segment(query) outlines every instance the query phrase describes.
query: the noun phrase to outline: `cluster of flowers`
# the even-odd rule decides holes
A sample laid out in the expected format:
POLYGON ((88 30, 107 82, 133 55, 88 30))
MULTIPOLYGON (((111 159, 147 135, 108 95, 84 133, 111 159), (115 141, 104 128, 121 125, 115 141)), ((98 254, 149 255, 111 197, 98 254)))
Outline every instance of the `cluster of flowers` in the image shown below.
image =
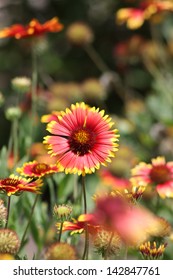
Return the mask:
MULTIPOLYGON (((152 188, 157 193, 160 198, 173 198, 173 162, 166 162, 165 157, 158 157, 149 164, 142 162, 132 169, 130 180, 116 179, 109 171, 101 170, 100 177, 115 187, 105 194, 95 194, 95 209, 90 213, 83 213, 76 219, 71 219, 72 207, 68 205, 55 205, 53 212, 58 221, 56 225, 58 229, 59 237, 58 242, 52 244, 47 250, 45 254, 45 259, 75 259, 80 258, 73 247, 69 244, 60 242, 62 232, 69 230, 73 233, 85 233, 85 248, 83 258, 87 258, 88 250, 88 239, 91 238, 95 247, 105 260, 106 259, 116 255, 121 248, 132 247, 140 251, 144 257, 151 258, 158 258, 162 256, 166 246, 164 238, 170 236, 172 231, 171 225, 164 219, 154 214, 149 210, 139 205, 138 202, 148 188, 152 188), (157 245, 156 242, 149 242, 153 238, 160 238, 165 243, 157 245)), ((12 174, 6 178, 0 179, 0 191, 4 193, 9 197, 12 195, 19 195, 26 190, 40 195, 43 182, 43 178, 49 175, 62 172, 66 174, 75 174, 84 177, 88 174, 94 173, 103 166, 107 166, 118 150, 118 143, 119 136, 118 132, 110 118, 104 111, 81 102, 72 105, 64 111, 56 111, 49 115, 44 115, 41 120, 47 124, 47 129, 50 135, 44 137, 43 143, 47 149, 49 155, 55 159, 55 164, 50 164, 47 162, 28 161, 16 169, 20 176, 12 174)), ((18 25, 14 25, 1 31, 0 38, 10 37, 19 38, 41 35, 47 32, 57 32, 61 30, 63 26, 59 23, 57 17, 42 25, 38 21, 34 19, 26 26, 18 25)), ((0 258, 4 258, 13 259, 18 253, 21 245, 15 232, 7 228, 9 213, 5 207, 3 201, 0 200, 0 220, 3 226, 5 222, 5 228, 0 230, 0 258)), ((135 27, 140 25, 152 15, 162 11, 172 10, 173 8, 170 1, 146 1, 141 4, 140 9, 125 9, 118 12, 117 16, 120 21, 127 20, 130 28, 135 28, 131 21, 133 12, 138 15, 138 23, 135 27)), ((88 41, 92 41, 92 36, 90 36, 88 41)))

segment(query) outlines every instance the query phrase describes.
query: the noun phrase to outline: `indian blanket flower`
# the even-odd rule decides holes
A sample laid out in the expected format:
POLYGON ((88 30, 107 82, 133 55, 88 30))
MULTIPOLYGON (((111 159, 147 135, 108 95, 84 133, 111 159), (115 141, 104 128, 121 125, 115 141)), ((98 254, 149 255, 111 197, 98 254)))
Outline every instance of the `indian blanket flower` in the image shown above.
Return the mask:
POLYGON ((58 115, 61 114, 57 111, 53 111, 51 114, 43 115, 41 118, 41 122, 44 123, 50 123, 48 122, 55 120, 53 121, 58 121, 58 115))
POLYGON ((139 200, 140 200, 144 193, 146 189, 146 187, 144 186, 134 186, 132 185, 130 189, 125 189, 124 191, 126 195, 126 197, 130 200, 135 203, 139 200))
POLYGON ((133 184, 147 186, 151 185, 155 187, 158 193, 161 198, 171 197, 172 199, 173 195, 173 162, 166 162, 165 158, 163 157, 158 157, 156 158, 151 160, 151 164, 147 164, 144 162, 139 163, 137 166, 132 169, 132 175, 131 180, 133 184))
POLYGON ((138 8, 123 8, 119 10, 118 11, 116 14, 116 18, 118 23, 121 24, 126 22, 129 29, 136 29, 142 26, 144 22, 144 21, 149 19, 154 15, 158 14, 162 12, 169 11, 173 11, 173 2, 171 1, 167 1, 149 0, 151 1, 145 0, 147 1, 141 1, 138 8))
MULTIPOLYGON (((71 231, 71 235, 78 233, 79 234, 84 232, 86 226, 87 224, 88 231, 89 233, 94 234, 96 231, 98 227, 98 226, 94 224, 94 225, 92 224, 94 220, 94 218, 92 214, 83 214, 79 216, 77 220, 76 219, 72 219, 72 222, 68 221, 64 221, 62 230, 65 231, 71 231)), ((57 223, 56 225, 59 231, 60 227, 60 223, 57 223)))
POLYGON ((0 38, 13 37, 16 39, 20 39, 22 38, 36 36, 43 35, 48 32, 58 32, 62 30, 63 29, 63 25, 58 21, 60 20, 56 17, 55 17, 50 20, 49 20, 42 24, 36 19, 32 19, 29 23, 28 25, 15 24, 9 27, 7 27, 2 30, 0 30, 0 38))
POLYGON ((167 245, 166 243, 160 244, 162 245, 157 245, 157 243, 155 242, 148 242, 150 241, 146 242, 140 245, 139 250, 142 254, 145 259, 153 260, 154 259, 158 259, 162 257, 164 252, 167 245))
POLYGON ((116 14, 116 18, 118 23, 120 24, 127 23, 127 27, 130 29, 136 29, 143 25, 143 24, 145 20, 145 15, 144 10, 137 8, 123 8, 119 10, 118 11, 116 14))
POLYGON ((111 160, 117 150, 118 145, 117 143, 119 135, 117 133, 117 129, 111 129, 112 125, 111 119, 108 115, 104 115, 104 110, 100 111, 94 107, 91 108, 82 102, 75 105, 72 104, 70 109, 67 108, 65 112, 61 111, 57 117, 58 121, 52 121, 48 124, 47 129, 53 135, 44 137, 44 143, 48 145, 49 153, 53 156, 57 156, 57 164, 60 170, 66 173, 78 173, 78 175, 95 172, 95 169, 100 169, 100 164, 104 165, 111 160))
POLYGON ((17 195, 24 191, 32 192, 35 193, 39 194, 41 193, 40 191, 41 187, 43 184, 41 179, 38 179, 34 181, 31 180, 33 179, 25 179, 21 177, 17 176, 16 176, 12 174, 8 178, 0 179, 0 192, 4 192, 5 193, 9 196, 13 195, 17 195))
POLYGON ((53 174, 57 172, 58 172, 58 168, 56 164, 51 164, 41 163, 34 160, 34 161, 24 163, 24 164, 21 168, 17 168, 16 171, 21 174, 20 175, 28 177, 38 178, 43 177, 47 175, 53 174))
POLYGON ((97 226, 98 224, 111 232, 116 232, 125 243, 131 246, 137 246, 141 243, 147 241, 145 240, 152 236, 158 235, 161 230, 162 225, 158 217, 144 207, 140 207, 132 204, 129 204, 127 200, 121 197, 106 196, 106 197, 101 198, 96 201, 96 207, 93 213, 97 226))

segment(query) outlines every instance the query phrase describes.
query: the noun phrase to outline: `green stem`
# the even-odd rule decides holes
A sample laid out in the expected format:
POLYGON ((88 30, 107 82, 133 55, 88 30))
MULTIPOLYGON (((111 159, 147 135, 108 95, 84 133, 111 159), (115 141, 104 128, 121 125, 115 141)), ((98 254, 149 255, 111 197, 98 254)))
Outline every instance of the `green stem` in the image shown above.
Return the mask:
POLYGON ((89 244, 89 237, 88 226, 86 222, 85 227, 85 241, 84 250, 82 258, 83 260, 87 260, 88 258, 89 244))
POLYGON ((51 177, 47 177, 46 179, 48 184, 50 196, 50 206, 52 210, 54 206, 56 201, 56 196, 54 187, 53 180, 51 177))
POLYGON ((15 166, 17 162, 18 156, 18 150, 19 146, 18 141, 18 119, 16 118, 12 121, 11 125, 11 129, 9 141, 8 146, 7 158, 9 159, 10 156, 13 151, 14 160, 13 165, 14 170, 15 168, 15 166))
POLYGON ((82 174, 82 187, 83 193, 84 207, 84 213, 87 214, 87 206, 86 191, 85 176, 86 175, 83 176, 82 174))
POLYGON ((78 196, 78 183, 77 185, 78 181, 78 177, 77 174, 74 174, 74 179, 73 192, 73 198, 75 202, 77 198, 78 196))
POLYGON ((11 123, 11 128, 9 140, 8 145, 7 158, 9 159, 10 156, 12 152, 13 144, 13 123, 11 123))
POLYGON ((62 233, 63 226, 63 222, 61 222, 60 227, 59 233, 58 242, 60 242, 62 233))
POLYGON ((21 242, 20 250, 21 250, 25 241, 25 238, 29 227, 31 222, 35 207, 39 197, 39 194, 37 194, 34 201, 31 211, 29 219, 26 227, 22 237, 21 242))
MULTIPOLYGON (((84 49, 90 58, 99 70, 104 74, 106 72, 112 72, 112 71, 106 64, 103 60, 102 58, 97 52, 91 44, 89 44, 85 46, 84 49)), ((112 84, 118 95, 122 101, 126 101, 126 92, 120 80, 116 74, 116 79, 112 79, 112 84)), ((115 74, 117 73, 113 73, 115 74)))
MULTIPOLYGON (((88 259, 89 243, 89 237, 88 226, 86 222, 85 224, 85 228, 84 226, 85 234, 85 242, 83 255, 82 259, 85 260, 85 259, 87 260, 88 259)), ((82 187, 83 191, 84 207, 84 213, 87 214, 87 206, 86 191, 85 176, 86 175, 82 176, 82 187)))
POLYGON ((8 198, 7 212, 7 217, 5 225, 5 228, 9 227, 8 226, 9 217, 10 211, 11 197, 10 195, 8 198))
POLYGON ((96 51, 91 44, 89 44, 84 47, 84 48, 88 55, 95 64, 99 70, 103 73, 109 71, 109 68, 108 67, 104 62, 100 56, 96 51))
POLYGON ((32 84, 31 91, 32 105, 31 112, 32 114, 31 119, 32 117, 31 126, 31 137, 33 140, 33 130, 37 114, 37 88, 38 76, 37 61, 37 57, 36 52, 34 47, 34 43, 33 42, 32 51, 32 84))
POLYGON ((13 122, 13 137, 14 145, 13 149, 14 153, 14 168, 17 162, 18 156, 18 119, 14 119, 13 122))

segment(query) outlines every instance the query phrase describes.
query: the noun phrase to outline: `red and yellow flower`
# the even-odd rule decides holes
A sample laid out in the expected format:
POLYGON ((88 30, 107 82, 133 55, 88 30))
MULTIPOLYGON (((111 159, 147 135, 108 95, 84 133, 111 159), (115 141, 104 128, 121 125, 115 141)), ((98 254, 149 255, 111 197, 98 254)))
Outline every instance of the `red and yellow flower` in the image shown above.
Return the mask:
POLYGON ((63 29, 63 25, 60 23, 58 18, 56 17, 55 17, 50 20, 49 20, 42 24, 36 19, 32 19, 29 23, 28 25, 15 24, 9 27, 7 27, 0 31, 0 38, 13 37, 16 39, 19 39, 27 37, 38 36, 42 35, 48 32, 58 32, 62 30, 63 29))
POLYGON ((117 23, 122 24, 126 22, 128 28, 132 29, 136 29, 142 26, 144 22, 144 21, 149 19, 154 15, 159 14, 162 12, 169 11, 173 11, 173 3, 172 1, 168 1, 150 0, 151 1, 145 0, 147 1, 141 1, 141 2, 138 8, 123 8, 119 10, 118 11, 116 14, 117 23))
POLYGON ((25 191, 31 192, 39 194, 42 192, 40 191, 43 184, 42 180, 40 179, 33 181, 30 179, 26 179, 16 176, 12 174, 8 178, 2 179, 0 179, 0 191, 4 192, 5 193, 9 196, 13 195, 17 195, 25 191))
POLYGON ((162 226, 162 221, 156 216, 146 208, 137 206, 127 202, 129 201, 119 196, 112 197, 114 196, 107 196, 101 198, 96 201, 96 207, 93 213, 93 218, 93 225, 95 220, 97 225, 103 227, 111 232, 117 233, 123 241, 127 244, 131 246, 139 246, 139 244, 145 241, 152 236, 159 236, 160 233, 163 233, 162 226))
POLYGON ((161 197, 163 198, 168 197, 173 197, 173 162, 166 162, 164 157, 158 157, 154 159, 152 159, 151 164, 147 164, 143 162, 139 163, 137 166, 132 169, 132 175, 131 180, 133 184, 147 186, 151 185, 155 186, 156 190, 160 196, 161 197))
POLYGON ((143 25, 143 24, 145 20, 145 14, 144 10, 137 8, 123 8, 119 10, 118 11, 116 14, 117 23, 122 24, 126 22, 128 28, 131 29, 136 29, 143 25))
POLYGON ((58 121, 58 115, 61 114, 57 111, 53 111, 51 114, 43 115, 41 118, 41 122, 44 123, 50 123, 48 122, 55 120, 53 121, 58 121))
POLYGON ((166 243, 160 244, 162 245, 157 245, 157 243, 156 242, 152 242, 152 244, 150 241, 146 242, 140 245, 139 249, 142 254, 144 258, 152 260, 150 259, 158 259, 162 257, 164 252, 167 245, 166 243))
POLYGON ((112 125, 111 119, 108 115, 104 115, 104 110, 100 111, 94 107, 92 108, 83 103, 72 104, 70 109, 67 108, 65 112, 61 111, 57 117, 58 121, 52 121, 48 124, 47 129, 53 135, 45 137, 44 144, 48 144, 49 154, 58 158, 57 163, 60 171, 65 171, 65 173, 79 173, 77 175, 95 172, 95 169, 100 169, 100 164, 104 165, 111 160, 117 150, 118 145, 117 142, 119 136, 116 129, 111 129, 112 125))
MULTIPOLYGON (((83 214, 79 216, 77 220, 75 219, 73 219, 73 222, 67 221, 63 222, 63 226, 62 230, 65 231, 71 231, 71 235, 77 233, 79 234, 84 232, 86 225, 87 225, 88 232, 92 234, 95 233, 98 227, 98 226, 92 224, 93 220, 94 220, 94 216, 91 214, 83 214)), ((57 223, 56 225, 59 230, 60 227, 60 223, 57 223)))
POLYGON ((31 177, 38 178, 55 173, 59 171, 57 166, 56 164, 52 164, 40 163, 34 160, 34 161, 29 162, 25 163, 24 164, 21 168, 17 168, 16 171, 22 175, 27 177, 31 177))

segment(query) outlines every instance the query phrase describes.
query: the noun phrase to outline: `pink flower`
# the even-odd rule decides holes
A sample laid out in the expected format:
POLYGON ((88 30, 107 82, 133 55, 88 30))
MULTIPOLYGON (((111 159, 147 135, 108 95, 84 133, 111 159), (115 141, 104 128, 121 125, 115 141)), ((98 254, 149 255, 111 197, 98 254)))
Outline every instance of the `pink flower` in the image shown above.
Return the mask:
POLYGON ((158 157, 154 159, 152 159, 151 164, 147 164, 143 162, 142 162, 132 169, 132 175, 131 180, 133 184, 142 185, 144 186, 151 185, 155 186, 156 190, 158 193, 162 198, 169 197, 173 197, 173 162, 166 162, 164 157, 158 157))
POLYGON ((118 139, 117 129, 111 129, 112 125, 111 120, 108 115, 104 115, 104 111, 100 111, 94 107, 92 109, 83 102, 72 105, 70 109, 67 108, 65 112, 61 111, 59 115, 57 115, 57 120, 48 123, 47 130, 53 135, 45 137, 44 144, 48 144, 49 153, 53 156, 57 156, 57 164, 60 170, 69 173, 79 173, 77 175, 95 172, 95 169, 99 169, 100 164, 105 165, 106 162, 111 162, 110 157, 113 157, 118 145, 116 142, 118 139))
POLYGON ((142 207, 136 206, 129 204, 126 200, 121 197, 106 196, 106 197, 101 198, 96 201, 96 208, 93 214, 95 218, 95 224, 102 226, 108 230, 117 233, 123 241, 129 245, 138 245, 146 240, 151 236, 156 235, 158 236, 162 226, 160 221, 158 217, 157 217, 152 213, 148 210, 142 207))

